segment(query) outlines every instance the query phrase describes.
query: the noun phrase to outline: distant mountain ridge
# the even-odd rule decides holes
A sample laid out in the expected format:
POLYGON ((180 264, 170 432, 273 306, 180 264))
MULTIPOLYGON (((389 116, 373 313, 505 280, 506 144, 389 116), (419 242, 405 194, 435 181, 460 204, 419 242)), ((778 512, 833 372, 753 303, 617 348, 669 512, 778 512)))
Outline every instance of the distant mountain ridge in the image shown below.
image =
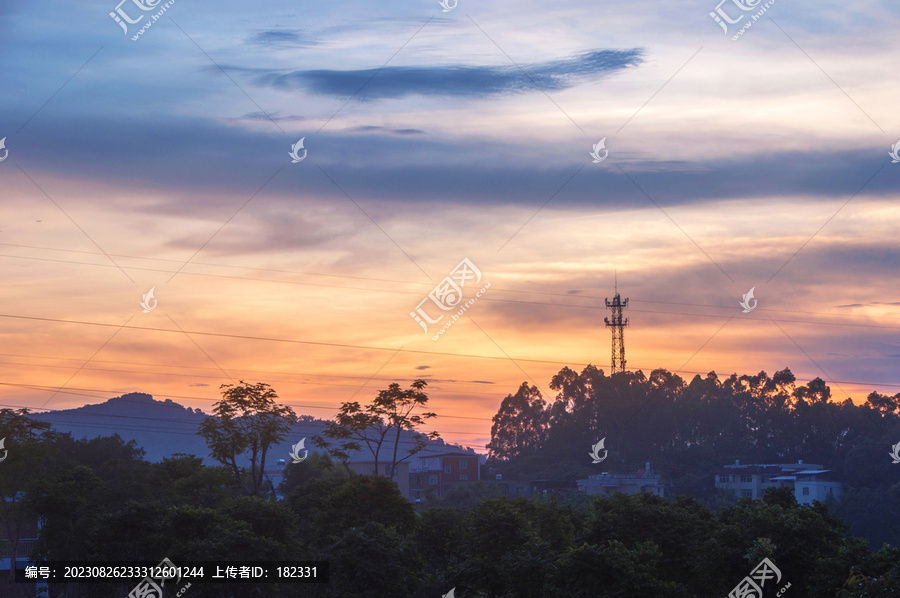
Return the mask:
MULTIPOLYGON (((206 414, 199 409, 191 409, 169 399, 164 401, 156 400, 148 393, 134 392, 110 399, 103 403, 86 405, 82 407, 31 415, 34 419, 49 423, 58 432, 69 433, 76 439, 118 435, 126 441, 133 440, 146 451, 144 459, 155 462, 177 453, 192 454, 202 458, 207 466, 219 464, 209 457, 209 450, 204 440, 197 432, 206 414)), ((310 443, 312 436, 321 435, 327 421, 299 414, 303 420, 294 425, 281 444, 270 447, 266 464, 266 470, 278 469, 277 459, 287 459, 293 445, 303 438, 307 438, 306 447, 312 453, 321 452, 310 443)), ((431 442, 419 455, 438 454, 452 451, 475 453, 471 450, 447 444, 441 438, 431 442)), ((401 449, 412 447, 412 433, 404 432, 401 436, 401 449)), ((364 450, 351 455, 351 461, 371 460, 371 454, 364 450)), ((422 467, 419 456, 409 459, 411 471, 422 467)))

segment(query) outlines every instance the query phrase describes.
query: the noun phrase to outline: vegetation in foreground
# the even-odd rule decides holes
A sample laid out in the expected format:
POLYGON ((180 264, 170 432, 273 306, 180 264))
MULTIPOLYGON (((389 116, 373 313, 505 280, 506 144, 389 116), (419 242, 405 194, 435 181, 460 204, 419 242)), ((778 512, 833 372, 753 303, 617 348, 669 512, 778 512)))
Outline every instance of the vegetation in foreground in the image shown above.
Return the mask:
MULTIPOLYGON (((494 496, 495 486, 473 483, 417 512, 388 478, 352 475, 325 454, 288 466, 279 494, 261 476, 267 449, 286 430, 279 421, 295 417, 266 386, 226 387, 214 418, 203 424, 212 453, 223 465, 208 468, 194 455, 177 455, 157 463, 144 462, 142 450, 116 436, 77 441, 51 431, 22 411, 0 410, 0 426, 15 457, 2 464, 0 522, 10 540, 0 547, 5 555, 16 549, 15 529, 39 517, 43 524, 33 555, 36 560, 121 560, 191 562, 215 560, 327 560, 332 578, 328 585, 249 584, 235 585, 193 584, 190 597, 435 597, 455 588, 457 598, 658 597, 725 596, 765 557, 783 573, 776 590, 790 584, 785 596, 860 598, 900 596, 900 548, 886 544, 876 549, 848 533, 847 525, 824 504, 800 508, 789 490, 769 490, 761 500, 741 499, 714 510, 697 498, 611 495, 590 499, 584 495, 510 499, 494 496), (251 468, 234 467, 236 453, 254 455, 251 468)), ((727 451, 754 448, 763 460, 770 451, 783 458, 830 444, 850 463, 860 462, 873 442, 861 429, 884 434, 896 423, 896 398, 873 394, 865 406, 830 403, 826 387, 815 382, 795 389, 784 372, 768 377, 697 378, 687 386, 660 370, 647 379, 632 373, 610 378, 590 368, 580 375, 563 371, 553 384, 560 394, 549 408, 527 385, 504 402, 496 419, 492 449, 495 466, 526 471, 543 457, 541 451, 566 450, 557 427, 595 411, 596 419, 581 431, 589 437, 614 415, 617 404, 648 411, 659 435, 653 437, 690 464, 700 450, 715 462, 727 451), (673 421, 671 429, 684 430, 681 410, 693 411, 695 435, 687 448, 667 437, 662 421, 673 421), (518 444, 506 437, 516 417, 524 418, 518 444), (792 453, 781 454, 775 443, 797 441, 792 453), (814 436, 801 428, 813 420, 821 427, 814 436), (749 417, 772 417, 785 415, 764 425, 749 417), (770 443, 760 446, 756 434, 767 434, 770 443), (589 389, 578 376, 595 376, 589 389), (500 455, 502 445, 515 453, 500 455), (608 400, 614 390, 621 401, 608 400)), ((51 586, 50 596, 122 598, 131 588, 126 585, 70 584, 51 586)), ((25 587, 0 583, 3 596, 25 595, 25 587)), ((640 460, 651 455, 633 448, 630 459, 640 460)), ((367 422, 382 432, 392 421, 367 422)), ((890 486, 868 490, 889 498, 890 486)), ((620 429, 627 429, 634 416, 619 419, 620 429)))

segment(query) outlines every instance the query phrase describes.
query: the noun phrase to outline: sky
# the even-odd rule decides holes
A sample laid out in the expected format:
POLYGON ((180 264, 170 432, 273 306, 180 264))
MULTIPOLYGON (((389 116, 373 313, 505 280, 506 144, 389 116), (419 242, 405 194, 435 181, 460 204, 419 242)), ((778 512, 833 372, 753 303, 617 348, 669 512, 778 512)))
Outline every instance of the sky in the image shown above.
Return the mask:
POLYGON ((788 366, 802 382, 821 376, 838 400, 864 401, 869 392, 900 393, 900 294, 897 289, 900 162, 889 155, 900 137, 895 39, 900 5, 884 0, 862 3, 741 0, 498 2, 420 0, 401 2, 215 2, 142 0, 0 4, 0 137, 5 137, 0 168, 0 406, 67 409, 139 390, 209 412, 224 383, 267 382, 298 412, 328 419, 343 401, 367 401, 392 382, 428 381, 432 427, 446 440, 483 451, 500 401, 526 381, 552 400, 549 379, 562 368, 611 367, 605 298, 627 297, 625 344, 628 370, 665 368, 682 376, 774 373, 788 366), (411 315, 419 307, 436 322, 424 329, 411 315), (717 9, 733 23, 724 31, 711 16, 717 9), (463 283, 460 304, 445 277, 463 283), (435 339, 434 335, 467 303, 465 312, 435 339))

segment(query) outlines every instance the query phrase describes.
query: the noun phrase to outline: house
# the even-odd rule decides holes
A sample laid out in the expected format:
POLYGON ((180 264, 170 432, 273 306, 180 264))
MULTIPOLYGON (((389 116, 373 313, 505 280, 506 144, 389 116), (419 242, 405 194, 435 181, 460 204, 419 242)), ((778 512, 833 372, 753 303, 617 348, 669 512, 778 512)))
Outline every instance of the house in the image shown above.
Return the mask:
POLYGON ((795 474, 796 479, 794 483, 795 496, 799 504, 806 506, 811 506, 813 501, 817 501, 824 502, 828 496, 832 496, 836 499, 840 500, 841 490, 841 483, 829 479, 829 470, 820 470, 807 469, 809 470, 799 471, 795 474))
POLYGON ((607 494, 617 492, 633 495, 643 492, 649 492, 659 496, 664 496, 664 489, 660 482, 661 476, 652 469, 651 463, 647 462, 644 467, 632 475, 606 473, 591 475, 586 479, 576 480, 579 491, 585 491, 588 495, 607 494))
POLYGON ((825 470, 821 464, 806 464, 800 459, 797 463, 779 464, 741 464, 737 459, 733 465, 727 465, 715 470, 715 484, 717 488, 734 492, 737 496, 755 499, 762 498, 766 488, 791 488, 797 500, 801 505, 811 505, 814 500, 824 501, 828 495, 839 499, 841 492, 841 483, 831 480, 830 470, 825 470))
POLYGON ((409 474, 409 490, 411 499, 421 499, 428 490, 432 490, 437 497, 445 497, 450 490, 458 484, 481 480, 481 473, 478 460, 478 455, 469 453, 452 452, 420 457, 425 469, 409 474))

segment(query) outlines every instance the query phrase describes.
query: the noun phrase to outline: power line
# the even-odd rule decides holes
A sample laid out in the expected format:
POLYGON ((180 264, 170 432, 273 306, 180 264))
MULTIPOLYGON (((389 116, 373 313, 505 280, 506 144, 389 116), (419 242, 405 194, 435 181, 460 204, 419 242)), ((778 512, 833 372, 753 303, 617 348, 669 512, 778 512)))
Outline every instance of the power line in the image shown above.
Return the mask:
MULTIPOLYGON (((174 430, 169 426, 162 428, 131 426, 105 426, 100 424, 66 421, 59 421, 54 425, 85 426, 104 429, 172 433, 182 435, 196 436, 196 432, 181 432, 174 430)), ((195 425, 195 422, 165 418, 95 413, 82 411, 70 415, 152 421, 170 424, 195 425)), ((58 387, 5 383, 0 382, 0 385, 21 387, 47 391, 56 389, 58 387)), ((96 395, 88 395, 72 392, 74 390, 85 390, 99 392, 113 393, 118 391, 110 391, 94 389, 69 389, 63 393, 100 398, 107 398, 96 395)), ((336 411, 336 408, 295 404, 286 402, 282 404, 290 406, 336 411)), ((483 418, 456 416, 439 416, 438 417, 487 421, 493 422, 493 418, 483 418)), ((179 405, 169 405, 158 400, 153 406, 161 405, 180 409, 182 412, 187 409, 179 405)), ((52 410, 48 408, 36 408, 44 411, 57 413, 66 416, 65 412, 74 410, 52 410)), ((217 400, 200 397, 188 397, 173 395, 168 395, 186 399, 212 401, 217 400)), ((444 434, 458 434, 477 435, 482 433, 476 432, 448 431, 444 434)), ((28 406, 3 404, 4 407, 15 408, 36 409, 28 406)), ((483 448, 482 445, 469 445, 464 443, 454 442, 458 445, 471 448, 483 448)), ((118 400, 141 404, 145 403, 119 397, 118 400)), ((309 425, 313 422, 299 421, 297 425, 309 425)), ((850 382, 844 381, 845 384, 864 384, 857 382, 850 382)), ((885 386, 900 386, 900 384, 885 384, 885 386)), ((412 443, 412 440, 403 440, 404 443, 412 443)), ((835 383, 842 381, 831 381, 835 383)))
MULTIPOLYGON (((221 380, 222 376, 212 376, 197 374, 181 374, 165 372, 91 367, 83 367, 84 370, 159 376, 213 379, 221 380)), ((315 374, 258 370, 245 370, 229 367, 231 371, 250 373, 263 373, 271 375, 292 376, 305 376, 352 380, 365 378, 361 376, 322 374, 315 374)), ((470 382, 451 380, 430 380, 426 378, 390 378, 375 379, 378 383, 395 382, 410 382, 416 379, 422 379, 432 385, 432 390, 442 392, 440 385, 446 384, 469 385, 484 385, 474 381, 470 382)), ((215 368, 199 366, 184 366, 161 364, 94 360, 93 362, 129 365, 169 367, 182 369, 219 370, 215 368)), ((306 381, 278 380, 278 384, 289 384, 323 386, 331 386, 357 388, 359 384, 339 384, 326 382, 306 381)), ((0 365, 26 366, 32 368, 42 368, 69 369, 77 367, 73 365, 59 365, 7 362, 0 361, 0 365)), ((0 354, 4 356, 37 359, 69 360, 74 358, 63 358, 8 354, 0 354)), ((496 393, 472 391, 457 391, 469 394, 478 394, 491 395, 496 393)), ((447 389, 443 392, 458 392, 447 389)))
MULTIPOLYGON (((169 427, 107 425, 95 423, 68 420, 51 422, 54 426, 89 427, 112 430, 124 430, 172 434, 192 436, 198 436, 197 432, 190 432, 173 430, 169 427)), ((80 417, 82 416, 136 420, 145 420, 171 424, 179 424, 196 426, 198 423, 164 418, 107 414, 83 411, 71 415, 80 417)), ((447 430, 442 433, 451 434, 481 435, 481 432, 464 432, 447 430)), ((401 437, 400 446, 404 445, 415 446, 415 441, 410 439, 401 437)), ((0 407, 5 407, 17 409, 30 408, 20 405, 0 404, 0 407)), ((295 425, 301 427, 313 425, 312 422, 301 422, 295 425)), ((481 446, 479 445, 467 445, 456 442, 462 446, 481 446)))
MULTIPOLYGON (((81 370, 129 374, 148 375, 159 377, 179 377, 197 379, 214 379, 221 380, 222 377, 185 374, 179 374, 163 372, 152 372, 118 369, 94 368, 85 367, 81 370)), ((374 388, 387 380, 381 380, 373 384, 366 384, 362 387, 355 383, 343 384, 332 382, 302 381, 288 380, 276 380, 275 383, 282 385, 325 386, 343 388, 374 388)), ((429 389, 429 393, 441 393, 475 395, 497 396, 497 392, 474 391, 443 388, 436 384, 429 389)), ((27 365, 32 368, 42 369, 46 368, 65 369, 70 369, 75 366, 44 365, 38 364, 21 364, 5 362, 0 362, 0 365, 27 365)), ((407 381, 405 378, 399 381, 407 381)), ((398 381, 396 378, 391 381, 398 381)))
MULTIPOLYGON (((477 382, 469 382, 450 380, 431 380, 421 377, 432 386, 429 392, 446 393, 463 393, 469 395, 481 395, 496 396, 504 391, 492 392, 442 389, 439 384, 482 385, 477 382)), ((150 372, 135 370, 96 368, 85 367, 84 370, 165 376, 207 378, 213 379, 218 377, 162 372, 150 372)), ((260 370, 244 370, 228 368, 238 372, 264 373, 276 375, 293 376, 301 375, 353 380, 365 376, 314 374, 260 370)), ((154 366, 219 371, 215 368, 199 366, 183 366, 154 363, 143 364, 135 362, 124 362, 104 360, 94 360, 100 363, 154 366)), ((277 384, 345 387, 357 389, 358 384, 340 384, 327 382, 278 380, 277 384)), ((859 386, 888 387, 900 387, 900 383, 890 383, 884 382, 827 380, 835 384, 850 384, 859 386)), ((37 368, 53 368, 68 369, 76 366, 57 366, 53 365, 0 362, 0 365, 13 365, 37 368)), ((74 360, 76 358, 62 358, 0 353, 1 356, 24 357, 39 359, 74 360)), ((694 374, 703 375, 710 372, 695 370, 676 369, 667 371, 678 374, 694 374)), ((387 377, 377 380, 381 382, 406 382, 414 380, 414 378, 387 377)), ((661 368, 653 367, 636 367, 626 371, 652 371, 661 368)), ((570 365, 586 366, 592 364, 585 364, 570 362, 570 365)), ((119 391, 100 391, 113 393, 119 391)), ((217 399, 202 399, 206 400, 219 400, 217 399)), ((323 408, 310 406, 310 408, 323 408)))
MULTIPOLYGON (((435 386, 430 392, 454 394, 497 396, 503 394, 502 390, 495 392, 461 391, 445 389, 435 386)), ((884 383, 831 380, 826 381, 836 385, 843 384, 876 387, 900 387, 900 383, 884 383)), ((343 384, 316 382, 278 381, 278 384, 324 386, 332 386, 346 388, 358 388, 357 384, 343 384)), ((187 375, 126 370, 108 370, 101 368, 82 368, 97 371, 103 371, 144 374, 162 376, 189 376, 187 375)), ((284 403, 290 406, 328 410, 336 410, 336 408, 288 403, 284 403)), ((671 370, 672 373, 678 373, 702 375, 709 372, 681 370, 671 370)), ((58 389, 60 387, 37 387, 33 385, 22 384, 17 386, 42 390, 58 389)), ((25 364, 30 366, 39 368, 54 367, 63 368, 67 366, 54 366, 31 364, 25 364)), ((448 417, 494 421, 489 418, 465 418, 458 416, 451 416, 443 415, 442 417, 448 417)), ((201 399, 199 397, 194 400, 215 401, 220 399, 201 399)), ((107 398, 93 395, 83 395, 98 398, 107 398)), ((11 383, 0 383, 0 385, 14 385, 11 383)), ((651 368, 637 368, 635 371, 651 368)), ((99 391, 114 393, 118 391, 99 391)), ((63 393, 77 395, 80 393, 63 393)))
MULTIPOLYGON (((236 279, 248 281, 298 285, 340 289, 399 294, 421 296, 420 291, 406 291, 394 289, 378 289, 293 281, 284 281, 201 273, 190 273, 183 272, 179 274, 208 277, 236 279)), ((522 301, 492 297, 482 297, 481 300, 490 303, 510 303, 528 305, 575 308, 576 309, 607 309, 603 306, 533 301, 522 301)), ((900 327, 880 326, 880 325, 781 319, 772 321, 787 323, 799 323, 823 326, 840 326, 861 327, 885 329, 900 329, 900 327)), ((720 318, 724 316, 713 314, 699 314, 659 310, 648 310, 632 309, 632 312, 647 313, 706 318, 720 318)), ((112 268, 115 266, 103 264, 88 264, 63 260, 56 260, 41 258, 24 258, 20 256, 10 256, 0 253, 0 257, 10 257, 97 266, 98 267, 112 268)), ((698 304, 687 304, 671 303, 675 305, 694 305, 698 307, 736 310, 736 308, 698 304)), ((868 317, 849 314, 820 314, 824 317, 868 317)), ((132 269, 164 272, 169 273, 169 271, 144 268, 129 267, 132 269)), ((591 296, 579 297, 597 301, 603 298, 591 296)), ((528 293, 520 291, 503 291, 497 288, 495 292, 522 293, 528 293)), ((759 309, 760 314, 767 311, 785 311, 759 309)), ((646 303, 669 304, 665 302, 652 302, 646 301, 646 303)), ((791 313, 810 313, 816 315, 815 312, 787 312, 791 313)), ((536 293, 541 294, 557 295, 546 293, 536 293)))
MULTIPOLYGON (((110 394, 121 394, 122 391, 116 391, 100 389, 71 388, 62 392, 64 394, 109 400, 110 397, 92 394, 79 393, 74 391, 100 392, 110 394)), ((871 382, 830 380, 829 383, 876 387, 900 387, 900 383, 879 383, 871 382)), ((5 382, 0 382, 0 386, 7 386, 31 389, 41 391, 48 391, 55 390, 59 387, 5 382)), ((176 395, 164 393, 157 396, 165 398, 172 398, 208 402, 213 403, 219 400, 203 397, 176 395)), ((308 409, 326 410, 336 412, 339 408, 319 405, 310 405, 288 402, 282 403, 292 407, 308 409)), ((450 419, 459 419, 494 422, 492 418, 444 415, 438 414, 438 417, 450 419)), ((703 375, 709 372, 680 370, 671 372, 676 373, 703 375)), ((157 404, 182 410, 182 405, 169 405, 160 401, 157 404)), ((119 400, 141 404, 142 402, 118 397, 119 400)), ((639 368, 633 371, 648 369, 652 370, 657 368, 639 368)), ((55 411, 44 407, 43 411, 55 411)), ((507 393, 508 397, 513 393, 507 393)), ((480 393, 484 394, 494 394, 492 393, 480 393)), ((59 412, 66 410, 55 410, 59 412)))
MULTIPOLYGON (((329 343, 318 341, 308 341, 270 337, 260 337, 196 331, 172 330, 152 327, 130 326, 122 326, 104 323, 8 314, 0 314, 0 317, 29 320, 106 327, 112 327, 181 334, 186 333, 205 336, 290 343, 341 348, 351 348, 363 350, 371 350, 457 357, 506 361, 510 359, 507 355, 503 357, 416 350, 366 346, 341 343, 329 343)), ((589 365, 568 362, 522 358, 515 359, 524 362, 558 365, 589 365)), ((848 384, 852 384, 876 386, 889 386, 892 384, 884 384, 868 382, 844 382, 848 384)), ((840 381, 831 380, 835 384, 839 385, 840 381)), ((704 372, 684 372, 701 374, 704 372)), ((842 324, 846 326, 853 326, 853 324, 842 324)), ((781 320, 782 322, 791 320, 781 320)))
MULTIPOLYGON (((357 345, 346 343, 332 343, 321 341, 311 341, 273 337, 265 337, 197 331, 175 330, 144 326, 122 326, 115 324, 77 320, 8 314, 0 314, 0 317, 25 320, 104 327, 111 327, 180 334, 186 333, 195 335, 246 340, 251 340, 343 348, 378 351, 394 351, 415 354, 507 361, 508 357, 417 350, 357 345)), ((516 357, 516 361, 557 365, 570 365, 574 363, 555 360, 542 360, 516 357)), ((853 324, 836 324, 844 326, 865 326, 853 324)), ((798 322, 793 320, 777 320, 781 322, 798 322)), ((900 327, 877 327, 888 329, 896 329, 900 327)), ((705 317, 721 318, 721 316, 710 315, 705 317)), ((813 322, 803 322, 813 324, 813 322)))
MULTIPOLYGON (((206 332, 189 330, 184 331, 143 326, 120 326, 127 329, 181 334, 185 333, 206 336, 247 340, 251 340, 332 347, 379 351, 399 351, 395 348, 377 347, 351 344, 347 343, 332 343, 320 341, 310 341, 272 337, 259 337, 248 335, 242 335, 206 332)), ((121 327, 118 325, 99 322, 95 322, 10 314, 0 314, 0 317, 23 320, 106 327, 121 327)), ((508 357, 474 355, 468 354, 401 349, 399 352, 430 355, 478 358, 483 359, 507 361, 508 357)), ((536 363, 546 363, 556 365, 564 364, 567 362, 527 359, 517 359, 521 361, 526 361, 536 363)))
MULTIPOLYGON (((121 391, 115 391, 100 389, 71 388, 60 393, 108 400, 115 397, 110 397, 73 392, 73 390, 77 390, 91 392, 101 392, 111 394, 121 394, 121 391)), ((42 391, 49 391, 57 389, 58 387, 5 382, 0 382, 0 386, 7 386, 32 389, 42 391)), ((172 398, 201 401, 213 403, 218 402, 222 398, 217 398, 213 399, 205 397, 186 396, 163 393, 157 396, 165 398, 172 398)), ((288 402, 282 403, 288 406, 312 409, 327 410, 333 412, 337 412, 339 408, 319 405, 306 405, 288 402)), ((472 420, 493 421, 492 418, 484 418, 464 416, 443 415, 439 414, 437 416, 443 418, 472 420)), ((46 411, 66 411, 64 410, 55 410, 47 408, 42 408, 26 407, 29 409, 36 409, 46 411)), ((120 399, 122 400, 135 403, 143 403, 140 401, 135 401, 128 399, 120 399)), ((171 406, 174 408, 180 408, 177 406, 171 406)))
MULTIPOLYGON (((94 423, 84 423, 70 424, 66 422, 53 423, 56 426, 86 427, 105 430, 138 432, 159 433, 196 437, 198 433, 192 432, 183 432, 173 431, 168 428, 156 427, 143 427, 127 426, 129 427, 111 426, 94 423)), ((398 449, 406 449, 416 445, 412 442, 402 438, 398 445, 398 449)), ((484 445, 475 445, 458 442, 452 442, 452 444, 471 448, 478 448, 485 449, 484 445)), ((440 454, 453 447, 449 446, 439 452, 431 452, 427 454, 440 454)))
MULTIPOLYGON (((198 276, 270 283, 400 294, 418 295, 420 291, 406 291, 395 289, 384 289, 365 287, 357 287, 275 279, 258 278, 180 271, 179 275, 198 276)), ((287 270, 192 262, 192 264, 215 267, 252 270, 368 281, 433 287, 432 283, 317 273, 287 270)), ((574 293, 557 293, 492 288, 493 293, 502 293, 552 296, 592 300, 604 300, 602 296, 586 295, 574 293)), ((27 256, 0 254, 0 257, 62 263, 107 268, 113 268, 113 265, 27 256)), ((853 318, 872 318, 862 315, 759 308, 759 312, 795 313, 826 317, 853 318)), ((518 301, 493 297, 484 297, 482 301, 497 302, 504 302, 593 309, 606 309, 601 306, 589 306, 561 303, 518 301)), ((644 300, 633 300, 632 303, 643 303, 732 310, 737 308, 730 306, 644 300)), ((93 252, 4 243, 0 245, 64 252, 81 253, 92 255, 104 255, 98 252, 93 252)), ((114 254, 108 254, 114 257, 122 257, 143 260, 182 263, 178 260, 114 254)), ((172 274, 171 270, 148 268, 133 266, 122 266, 128 269, 172 274)), ((643 311, 643 313, 660 313, 704 317, 720 317, 707 314, 686 314, 679 312, 653 311, 643 311)), ((879 319, 900 319, 895 316, 879 316, 879 319)), ((805 322, 815 324, 842 325, 838 323, 805 322)), ((631 310, 639 312, 643 310, 631 310)))

